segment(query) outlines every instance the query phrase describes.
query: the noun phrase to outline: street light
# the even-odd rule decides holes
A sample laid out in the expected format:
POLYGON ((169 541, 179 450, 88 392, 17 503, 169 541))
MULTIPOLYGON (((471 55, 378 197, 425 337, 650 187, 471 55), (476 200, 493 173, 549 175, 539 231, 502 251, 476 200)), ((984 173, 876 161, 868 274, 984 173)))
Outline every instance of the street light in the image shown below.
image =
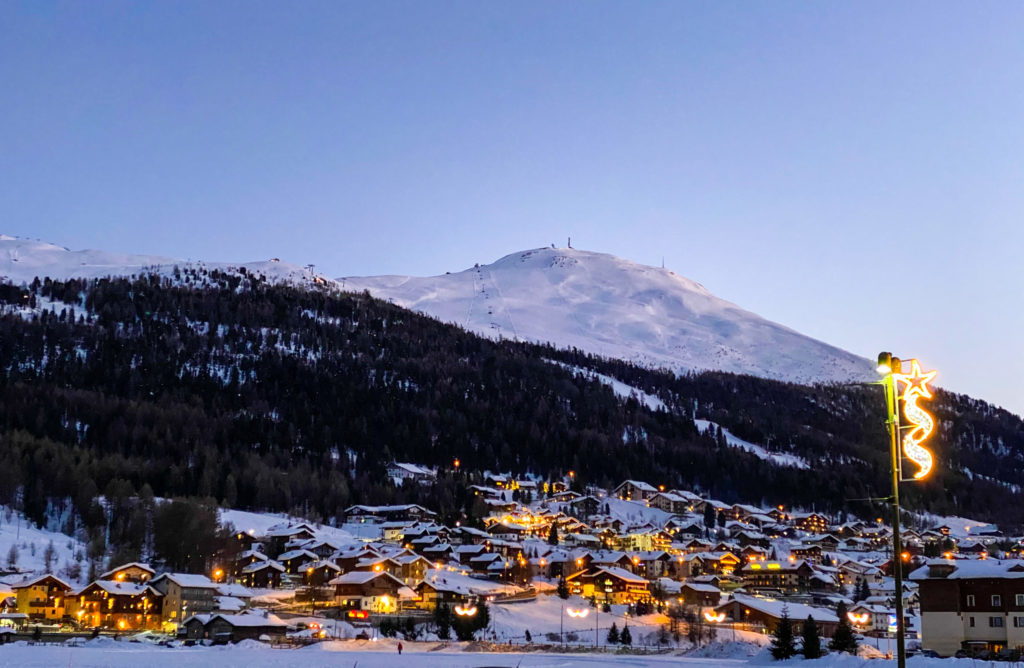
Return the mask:
POLYGON ((890 450, 892 473, 893 570, 895 595, 897 642, 897 668, 906 668, 905 634, 902 575, 903 551, 901 545, 900 527, 899 484, 901 480, 901 463, 899 401, 903 401, 903 413, 912 426, 902 439, 902 453, 920 468, 911 479, 920 480, 929 474, 933 466, 933 458, 930 452, 920 444, 931 435, 934 428, 934 418, 916 404, 918 400, 931 398, 932 394, 927 384, 934 378, 937 372, 922 372, 918 360, 910 360, 911 374, 904 374, 901 360, 888 352, 882 352, 878 356, 876 369, 884 376, 882 383, 885 392, 887 411, 886 423, 890 438, 890 450), (898 393, 898 386, 901 382, 906 385, 902 397, 898 393))
POLYGON ((466 616, 470 617, 475 615, 479 609, 474 605, 464 607, 462 606, 455 606, 454 610, 458 616, 466 616))

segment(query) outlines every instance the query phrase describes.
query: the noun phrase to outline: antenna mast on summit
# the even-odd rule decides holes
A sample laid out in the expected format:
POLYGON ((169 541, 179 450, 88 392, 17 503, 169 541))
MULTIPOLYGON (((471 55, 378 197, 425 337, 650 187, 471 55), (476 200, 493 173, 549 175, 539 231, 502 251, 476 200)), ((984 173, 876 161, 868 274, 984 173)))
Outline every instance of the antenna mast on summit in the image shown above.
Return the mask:
POLYGON ((571 236, 569 236, 567 242, 567 246, 568 248, 572 248, 571 243, 571 236))

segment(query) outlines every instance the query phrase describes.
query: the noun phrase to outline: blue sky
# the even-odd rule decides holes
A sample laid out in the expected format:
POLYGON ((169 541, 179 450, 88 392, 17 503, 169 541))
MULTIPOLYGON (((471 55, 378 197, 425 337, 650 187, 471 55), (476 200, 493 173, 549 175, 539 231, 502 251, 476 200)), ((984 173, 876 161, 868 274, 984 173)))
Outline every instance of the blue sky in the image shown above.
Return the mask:
POLYGON ((1020 256, 1024 245, 1024 6, 1018 3, 652 2, 334 2, 0 3, 0 232, 41 238, 68 246, 224 260, 280 257, 337 275, 442 273, 572 237, 576 246, 668 266, 750 310, 867 357, 885 348, 940 369, 939 384, 1024 412, 1024 273, 1020 256))

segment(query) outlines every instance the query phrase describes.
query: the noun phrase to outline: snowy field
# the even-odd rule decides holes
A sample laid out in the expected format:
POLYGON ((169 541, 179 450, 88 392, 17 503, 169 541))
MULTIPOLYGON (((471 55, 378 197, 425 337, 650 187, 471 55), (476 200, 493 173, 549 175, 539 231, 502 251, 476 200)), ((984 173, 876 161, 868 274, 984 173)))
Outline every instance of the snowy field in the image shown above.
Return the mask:
MULTIPOLYGON (((49 668, 56 666, 83 668, 132 668, 139 666, 158 668, 176 668, 180 666, 203 668, 242 666, 246 668, 386 668, 405 665, 427 668, 500 668, 520 666, 527 668, 598 668, 616 666, 639 668, 657 668, 671 666, 793 666, 857 668, 894 668, 896 661, 862 659, 845 655, 810 661, 775 662, 763 652, 752 658, 729 658, 727 649, 722 656, 702 658, 674 654, 650 655, 507 653, 484 653, 464 651, 456 644, 444 648, 432 643, 405 643, 406 649, 400 658, 397 653, 397 641, 329 642, 297 650, 275 650, 250 642, 232 647, 190 648, 164 648, 106 641, 87 643, 84 647, 36 646, 19 643, 0 647, 0 665, 24 668, 49 668)), ((911 668, 966 667, 975 664, 969 660, 944 660, 913 657, 907 663, 911 668)))

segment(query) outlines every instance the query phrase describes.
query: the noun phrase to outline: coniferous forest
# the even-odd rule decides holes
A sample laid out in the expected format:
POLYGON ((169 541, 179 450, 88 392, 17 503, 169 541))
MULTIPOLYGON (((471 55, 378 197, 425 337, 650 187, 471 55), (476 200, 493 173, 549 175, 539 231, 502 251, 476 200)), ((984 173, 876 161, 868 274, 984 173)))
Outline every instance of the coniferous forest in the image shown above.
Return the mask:
MULTIPOLYGON (((70 531, 103 523, 133 551, 146 534, 135 512, 116 513, 117 505, 186 497, 246 509, 292 511, 329 522, 350 504, 419 502, 440 511, 442 518, 473 520, 474 506, 466 487, 481 470, 533 473, 548 480, 574 470, 576 484, 611 486, 626 478, 703 491, 725 501, 761 502, 874 517, 874 498, 888 495, 888 455, 880 388, 868 385, 810 387, 720 373, 677 375, 545 346, 486 339, 361 294, 275 284, 249 274, 187 269, 170 276, 63 281, 37 280, 29 286, 0 285, 0 502, 21 508, 36 522, 60 515, 70 531), (694 418, 713 421, 738 437, 810 461, 810 469, 779 466, 727 444, 720 428, 698 430, 694 418), (384 467, 397 459, 442 468, 435 485, 393 487, 384 467), (587 367, 659 397, 667 409, 652 411, 634 398, 618 398, 608 386, 565 367, 587 367), (455 457, 462 461, 459 475, 450 470, 455 457)), ((1019 527, 1024 511, 1014 500, 1024 480, 1024 427, 1019 417, 969 397, 939 391, 932 406, 940 424, 931 445, 937 456, 937 475, 903 490, 907 509, 960 514, 1019 527)), ((170 504, 155 519, 184 532, 195 517, 175 517, 170 504)))

